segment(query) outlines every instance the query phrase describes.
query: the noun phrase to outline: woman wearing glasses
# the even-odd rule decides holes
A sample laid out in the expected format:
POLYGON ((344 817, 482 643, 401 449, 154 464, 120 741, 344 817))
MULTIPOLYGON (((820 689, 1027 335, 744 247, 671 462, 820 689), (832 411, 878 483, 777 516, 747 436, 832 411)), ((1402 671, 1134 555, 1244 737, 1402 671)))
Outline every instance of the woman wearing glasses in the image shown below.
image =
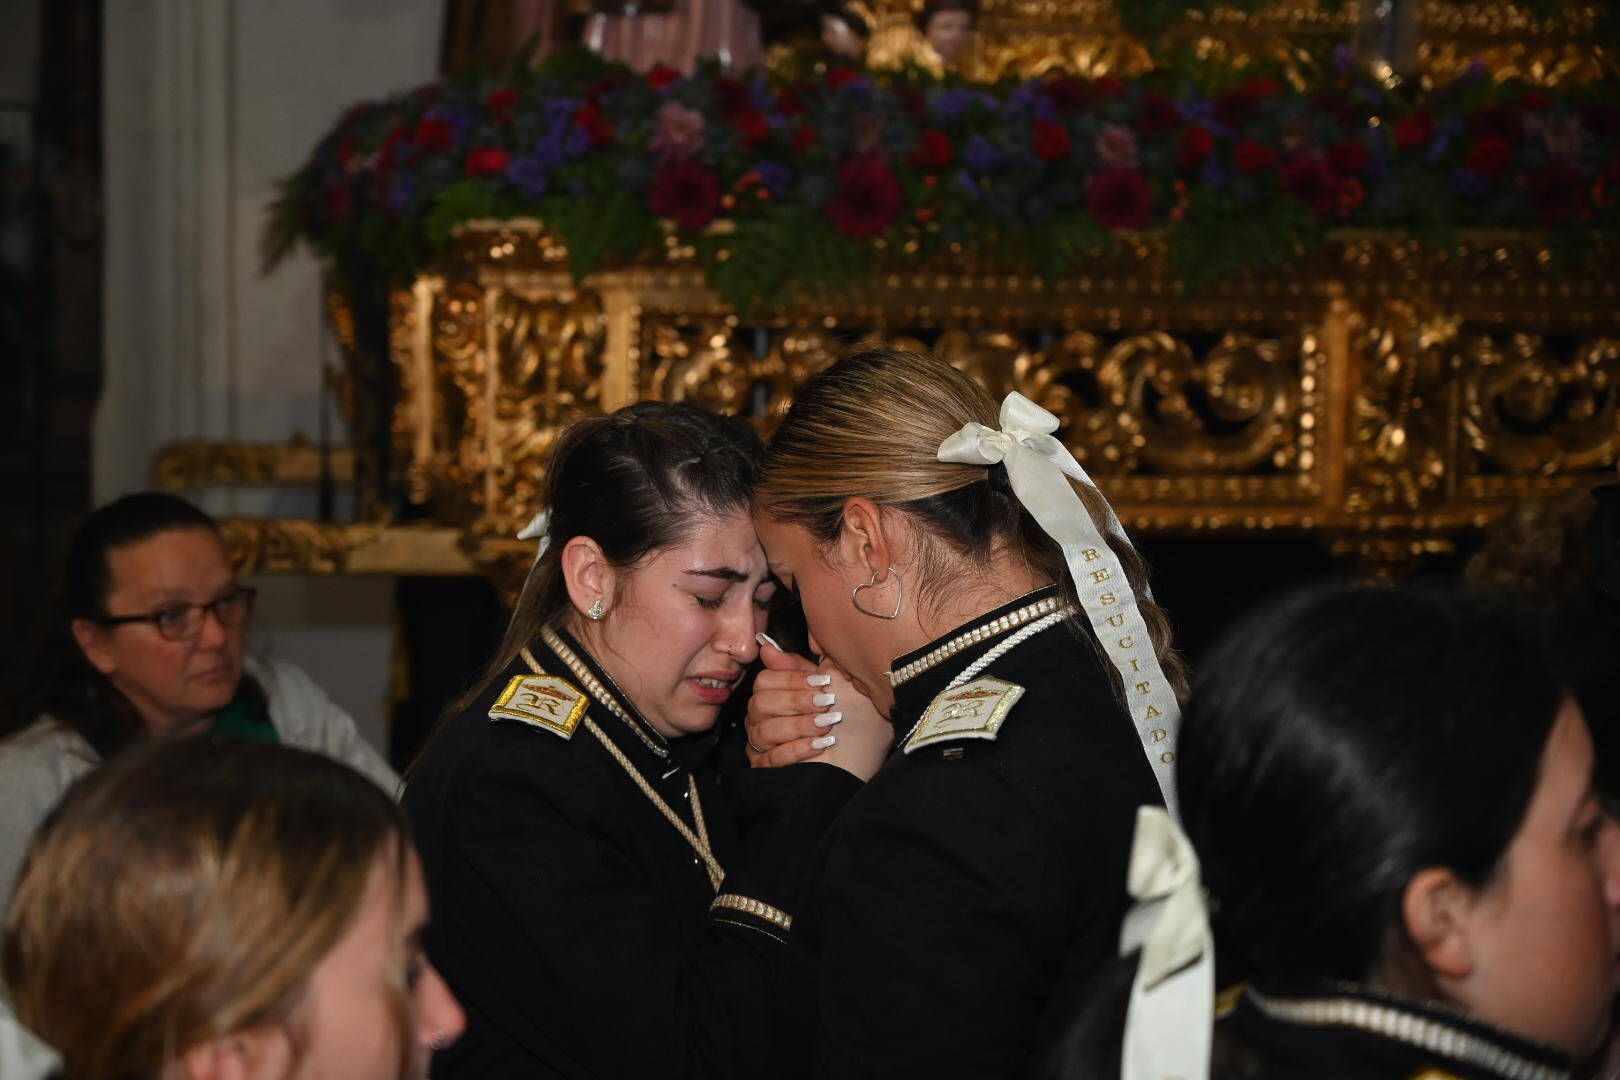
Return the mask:
POLYGON ((294 666, 247 657, 245 639, 255 591, 237 583, 215 523, 204 513, 176 496, 147 493, 127 496, 91 513, 69 542, 62 586, 62 614, 44 631, 50 635, 19 710, 0 719, 0 911, 7 905, 25 848, 39 824, 71 782, 131 744, 150 738, 216 734, 284 743, 323 753, 349 764, 393 794, 398 780, 383 759, 362 740, 351 718, 294 666))

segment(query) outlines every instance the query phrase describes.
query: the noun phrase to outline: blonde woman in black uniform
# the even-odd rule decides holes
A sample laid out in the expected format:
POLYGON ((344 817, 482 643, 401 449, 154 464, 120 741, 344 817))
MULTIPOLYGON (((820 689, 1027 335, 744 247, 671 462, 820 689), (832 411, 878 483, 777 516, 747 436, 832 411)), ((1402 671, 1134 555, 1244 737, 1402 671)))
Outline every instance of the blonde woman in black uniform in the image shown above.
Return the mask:
MULTIPOLYGON (((765 456, 755 521, 773 571, 799 595, 816 650, 851 679, 893 726, 895 751, 833 827, 810 898, 805 938, 817 966, 815 1074, 827 1077, 1018 1076, 1067 1019, 1086 980, 1113 955, 1127 903, 1126 864, 1138 806, 1174 798, 1169 787, 1177 714, 1167 620, 1147 597, 1144 567, 1102 499, 1055 437, 1056 419, 1017 394, 998 404, 969 377, 941 361, 881 346, 860 347, 803 386, 765 456)), ((815 752, 801 668, 770 650, 749 709, 755 761, 769 765, 815 752)), ((851 703, 838 730, 856 721, 851 703)))

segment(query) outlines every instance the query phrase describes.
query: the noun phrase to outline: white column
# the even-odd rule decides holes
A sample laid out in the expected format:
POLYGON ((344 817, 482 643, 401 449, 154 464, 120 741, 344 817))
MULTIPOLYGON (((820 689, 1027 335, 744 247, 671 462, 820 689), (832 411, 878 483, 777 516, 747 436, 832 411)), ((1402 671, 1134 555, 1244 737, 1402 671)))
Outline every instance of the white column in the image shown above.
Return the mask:
MULTIPOLYGON (((319 269, 308 255, 293 258, 268 277, 259 275, 258 234, 277 180, 294 171, 347 106, 434 79, 443 13, 443 0, 104 0, 104 118, 106 229, 104 384, 94 431, 93 488, 97 502, 149 486, 152 455, 163 443, 183 439, 279 440, 317 433, 323 351, 319 269)), ((391 591, 385 581, 320 582, 274 577, 257 583, 268 591, 254 646, 302 665, 380 741, 392 639, 391 591)), ((225 490, 198 499, 211 513, 307 517, 315 512, 313 491, 225 490)))

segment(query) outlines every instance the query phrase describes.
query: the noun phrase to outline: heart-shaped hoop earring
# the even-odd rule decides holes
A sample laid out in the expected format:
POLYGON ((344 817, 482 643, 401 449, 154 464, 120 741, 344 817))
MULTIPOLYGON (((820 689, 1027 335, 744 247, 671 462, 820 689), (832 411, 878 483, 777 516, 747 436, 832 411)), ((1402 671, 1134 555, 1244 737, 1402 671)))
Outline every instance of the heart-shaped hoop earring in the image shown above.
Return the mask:
POLYGON ((859 598, 862 590, 876 588, 879 583, 879 576, 885 572, 875 571, 869 582, 856 585, 851 592, 851 602, 856 609, 865 615, 887 620, 892 620, 898 617, 904 600, 904 580, 900 572, 892 565, 887 568, 886 574, 894 576, 899 590, 893 611, 887 613, 871 610, 863 606, 859 598))

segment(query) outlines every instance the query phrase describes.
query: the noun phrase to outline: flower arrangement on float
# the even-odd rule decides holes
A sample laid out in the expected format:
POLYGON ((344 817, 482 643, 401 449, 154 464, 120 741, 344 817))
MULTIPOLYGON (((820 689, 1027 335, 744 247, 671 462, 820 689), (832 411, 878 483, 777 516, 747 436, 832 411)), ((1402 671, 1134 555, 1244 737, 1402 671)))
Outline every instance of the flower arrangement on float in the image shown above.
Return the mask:
POLYGON ((425 265, 463 221, 536 217, 565 242, 576 275, 659 247, 667 229, 690 238, 714 288, 740 310, 805 291, 848 289, 874 266, 964 249, 1053 278, 1106 250, 1119 230, 1163 230, 1177 271, 1193 285, 1309 252, 1334 227, 1400 229, 1439 245, 1461 228, 1537 229, 1556 241, 1612 232, 1620 221, 1620 99, 1612 83, 1557 91, 1490 79, 1482 68, 1414 96, 1388 92, 1341 50, 1307 88, 1252 73, 1159 73, 1134 81, 1066 75, 989 86, 841 67, 799 81, 709 68, 687 76, 663 67, 640 73, 574 52, 496 80, 442 82, 348 110, 273 204, 265 239, 269 264, 303 240, 325 255, 359 257, 376 273, 407 280, 425 265))

